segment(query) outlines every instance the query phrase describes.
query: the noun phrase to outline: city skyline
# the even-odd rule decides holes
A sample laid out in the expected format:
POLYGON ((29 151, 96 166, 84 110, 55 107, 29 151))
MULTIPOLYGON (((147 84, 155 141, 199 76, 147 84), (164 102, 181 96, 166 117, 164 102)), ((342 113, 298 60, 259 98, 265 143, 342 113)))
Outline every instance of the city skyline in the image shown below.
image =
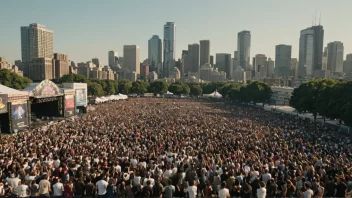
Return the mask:
MULTIPOLYGON (((104 65, 108 64, 106 52, 112 49, 123 56, 123 45, 132 44, 140 46, 141 52, 141 61, 148 57, 148 40, 153 35, 157 35, 163 40, 163 25, 168 21, 174 22, 177 27, 176 35, 176 48, 175 55, 176 59, 181 58, 182 49, 187 49, 188 45, 205 39, 211 42, 211 55, 218 53, 233 53, 237 48, 237 33, 244 30, 251 31, 251 59, 256 54, 263 54, 275 60, 275 46, 284 43, 292 46, 292 57, 298 58, 299 32, 304 29, 311 26, 314 12, 316 9, 318 17, 322 13, 321 23, 325 28, 324 46, 333 41, 340 41, 344 43, 345 54, 352 53, 352 48, 349 44, 352 40, 349 36, 352 32, 352 28, 345 25, 348 16, 346 6, 352 4, 348 1, 340 2, 338 5, 328 1, 307 1, 299 0, 295 2, 284 3, 277 0, 273 0, 263 3, 257 2, 258 7, 265 6, 267 13, 261 16, 251 14, 240 20, 237 19, 251 9, 255 14, 256 7, 252 8, 251 3, 224 1, 226 5, 210 1, 201 6, 205 11, 211 11, 217 9, 222 9, 224 13, 216 15, 206 15, 198 16, 194 14, 180 14, 198 7, 201 1, 191 2, 188 7, 177 5, 183 3, 166 3, 159 1, 153 9, 162 11, 152 16, 143 17, 133 16, 125 10, 132 7, 132 3, 118 3, 119 12, 109 13, 109 8, 116 4, 113 0, 106 4, 98 4, 92 1, 77 1, 65 9, 69 14, 60 14, 65 3, 61 6, 51 7, 50 3, 33 0, 30 5, 39 9, 50 7, 48 11, 36 13, 24 8, 29 2, 21 2, 22 7, 18 7, 16 1, 4 2, 0 11, 5 15, 0 20, 0 25, 5 31, 0 39, 2 46, 0 50, 0 55, 12 62, 21 59, 20 37, 19 28, 32 23, 42 24, 54 32, 54 52, 68 54, 71 60, 77 62, 85 62, 94 57, 100 58, 104 65), (104 10, 102 15, 86 16, 87 10, 104 10), (176 9, 169 10, 167 16, 163 8, 169 5, 176 9), (295 14, 304 3, 305 8, 301 9, 299 15, 295 14), (192 16, 192 24, 186 19, 192 16), (337 16, 333 13, 337 11, 342 14, 337 16), (17 12, 11 12, 12 8, 16 8, 17 12), (178 12, 181 6, 184 12, 178 12), (289 23, 292 19, 296 23, 289 23), (116 29, 110 24, 115 24, 116 29), (274 10, 274 13, 269 13, 274 10)), ((141 6, 136 11, 152 7, 145 2, 138 2, 141 6)), ((320 23, 317 18, 316 23, 320 23)))

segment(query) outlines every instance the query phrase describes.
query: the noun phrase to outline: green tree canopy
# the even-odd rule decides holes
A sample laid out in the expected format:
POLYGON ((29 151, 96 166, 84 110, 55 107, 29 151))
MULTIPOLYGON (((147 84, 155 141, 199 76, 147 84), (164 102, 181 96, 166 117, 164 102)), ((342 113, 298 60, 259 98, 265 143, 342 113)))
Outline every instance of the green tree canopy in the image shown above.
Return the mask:
POLYGON ((155 97, 158 93, 159 94, 161 95, 167 93, 169 86, 170 85, 166 82, 161 80, 157 80, 150 83, 149 92, 150 92, 154 93, 155 97))
POLYGON ((132 85, 131 81, 125 79, 118 82, 120 83, 118 85, 119 89, 119 93, 126 94, 128 94, 132 86, 132 85))
POLYGON ((131 92, 137 94, 143 94, 147 92, 148 90, 148 83, 145 83, 147 82, 140 80, 138 80, 132 83, 131 92))
POLYGON ((168 89, 168 91, 169 91, 175 95, 181 95, 183 92, 183 88, 180 84, 176 84, 174 83, 170 85, 168 89))
POLYGON ((189 84, 190 91, 190 95, 194 96, 198 96, 202 95, 202 91, 203 91, 200 85, 199 84, 195 84, 191 83, 193 84, 189 84))
POLYGON ((319 114, 319 115, 333 119, 335 119, 339 117, 338 113, 339 114, 337 109, 334 109, 335 104, 336 100, 333 99, 335 91, 336 93, 337 91, 334 87, 338 85, 338 81, 331 79, 325 79, 320 81, 320 89, 317 93, 316 104, 316 110, 319 114))
POLYGON ((259 81, 254 81, 252 82, 246 86, 247 97, 248 101, 252 101, 252 102, 256 103, 260 102, 263 103, 267 102, 270 98, 272 94, 272 92, 271 87, 267 84, 263 82, 259 81))
POLYGON ((27 87, 32 82, 29 78, 23 77, 9 70, 5 69, 0 69, 0 83, 3 85, 14 89, 21 90, 27 87))
POLYGON ((87 87, 88 85, 88 95, 95 96, 99 96, 99 97, 104 95, 104 92, 101 85, 95 82, 88 82, 87 87))
POLYGON ((64 75, 60 78, 59 78, 57 83, 87 83, 88 81, 89 80, 85 77, 81 75, 73 74, 67 74, 65 75, 64 75))
POLYGON ((241 88, 242 84, 241 83, 237 83, 229 82, 231 83, 227 83, 223 85, 223 86, 218 89, 218 92, 225 98, 230 97, 229 94, 230 90, 234 88, 234 89, 239 90, 241 88))

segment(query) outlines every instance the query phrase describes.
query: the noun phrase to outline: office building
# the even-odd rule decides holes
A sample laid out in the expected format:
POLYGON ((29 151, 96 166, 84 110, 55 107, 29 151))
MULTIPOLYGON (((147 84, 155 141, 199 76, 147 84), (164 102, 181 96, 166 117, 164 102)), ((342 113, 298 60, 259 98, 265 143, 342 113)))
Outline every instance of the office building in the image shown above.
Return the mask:
POLYGON ((149 73, 148 80, 150 82, 152 82, 158 79, 158 74, 154 71, 153 71, 149 73))
POLYGON ((199 74, 200 77, 199 77, 201 80, 210 82, 212 80, 211 76, 212 77, 213 68, 209 63, 205 63, 207 64, 202 65, 200 69, 199 74))
POLYGON ((232 66, 233 66, 231 58, 231 54, 223 53, 219 53, 217 54, 216 55, 216 67, 217 67, 219 72, 224 71, 228 80, 232 80, 233 76, 233 70, 232 66))
POLYGON ((181 76, 185 76, 188 75, 186 71, 190 70, 189 69, 188 62, 188 50, 182 50, 181 61, 181 68, 180 73, 181 71, 181 76))
POLYGON ((68 56, 64 54, 55 53, 54 56, 53 62, 54 72, 53 74, 54 78, 61 78, 62 76, 70 73, 69 66, 70 68, 68 56))
POLYGON ((96 65, 98 68, 101 64, 101 63, 99 59, 100 58, 93 58, 92 61, 92 63, 96 65))
POLYGON ((298 75, 298 59, 296 58, 291 58, 291 69, 292 75, 293 77, 297 77, 298 75))
POLYGON ((53 58, 53 31, 47 30, 45 26, 35 23, 21 27, 21 44, 22 64, 22 68, 25 76, 29 77, 29 65, 31 60, 35 58, 53 58))
POLYGON ((147 79, 149 75, 150 68, 149 64, 145 64, 141 63, 140 66, 141 67, 140 72, 141 70, 140 78, 143 79, 147 79))
POLYGON ((8 70, 12 69, 11 63, 7 62, 7 61, 4 57, 0 57, 0 69, 8 69, 8 70))
POLYGON ((237 66, 237 67, 234 72, 234 80, 235 82, 239 82, 246 83, 246 73, 242 67, 241 66, 237 66))
POLYGON ((109 51, 108 54, 108 66, 111 68, 116 68, 118 64, 118 52, 113 51, 109 51))
POLYGON ((188 47, 188 52, 187 63, 188 65, 187 70, 184 71, 187 73, 191 72, 195 73, 199 72, 199 67, 200 61, 199 63, 200 58, 199 53, 200 48, 199 44, 195 43, 196 44, 189 44, 188 47))
POLYGON ((48 79, 53 79, 53 75, 54 71, 53 66, 53 59, 51 58, 32 58, 29 65, 29 78, 34 81, 40 81, 48 79))
POLYGON ((20 60, 15 60, 15 62, 14 62, 17 67, 18 65, 18 69, 23 71, 22 65, 22 61, 20 60))
POLYGON ((163 72, 164 77, 169 77, 169 76, 171 72, 174 68, 175 57, 176 45, 176 25, 173 23, 175 22, 167 22, 164 26, 164 38, 163 43, 164 47, 163 48, 164 52, 163 57, 164 55, 163 72))
POLYGON ((237 66, 241 66, 246 70, 251 70, 250 65, 250 52, 251 40, 251 36, 250 31, 242 31, 238 33, 237 52, 237 62, 238 60, 237 66))
POLYGON ((275 76, 282 77, 287 77, 292 75, 291 66, 291 60, 292 46, 288 45, 285 45, 281 44, 276 46, 275 55, 275 76))
POLYGON ((136 45, 124 45, 123 51, 124 49, 124 55, 123 53, 124 58, 123 69, 127 69, 132 72, 133 70, 138 76, 140 73, 140 48, 136 45))
POLYGON ((174 69, 171 73, 170 78, 176 79, 174 80, 177 81, 180 79, 181 75, 181 74, 178 68, 176 67, 174 67, 174 69))
POLYGON ((207 64, 205 63, 210 63, 210 41, 208 40, 200 40, 200 66, 207 64))
POLYGON ((328 43, 327 48, 327 71, 328 69, 331 73, 336 72, 342 73, 343 71, 343 64, 344 50, 344 46, 342 42, 338 41, 336 41, 328 43))
POLYGON ((275 61, 273 61, 270 57, 266 63, 266 69, 267 73, 266 77, 274 77, 274 71, 275 65, 275 61))
MULTIPOLYGON (((267 76, 267 71, 265 65, 266 65, 267 57, 263 54, 258 54, 253 58, 252 62, 254 74, 255 79, 259 80, 267 76)), ((237 70, 237 67, 236 68, 237 70)))
POLYGON ((210 57, 210 64, 213 68, 214 64, 214 56, 212 54, 210 57))
POLYGON ((347 74, 348 73, 352 73, 352 54, 347 54, 346 56, 346 60, 344 62, 344 67, 343 72, 347 74))
POLYGON ((159 74, 163 73, 162 72, 162 42, 158 35, 153 35, 151 39, 149 39, 148 44, 148 62, 149 60, 150 71, 155 71, 159 74))
POLYGON ((303 77, 314 77, 314 72, 320 70, 322 70, 323 50, 324 31, 323 26, 319 25, 320 26, 313 26, 309 28, 305 29, 300 32, 299 55, 299 61, 298 76, 303 77))

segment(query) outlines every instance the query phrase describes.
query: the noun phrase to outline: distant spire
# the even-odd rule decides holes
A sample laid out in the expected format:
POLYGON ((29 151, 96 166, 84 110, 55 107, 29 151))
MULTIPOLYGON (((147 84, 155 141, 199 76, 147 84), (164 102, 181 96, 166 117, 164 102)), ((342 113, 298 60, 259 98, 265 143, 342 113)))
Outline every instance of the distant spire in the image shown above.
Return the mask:
POLYGON ((315 10, 315 12, 314 25, 318 24, 316 22, 316 20, 317 10, 315 10))
POLYGON ((321 24, 321 13, 320 11, 319 24, 320 26, 321 24))

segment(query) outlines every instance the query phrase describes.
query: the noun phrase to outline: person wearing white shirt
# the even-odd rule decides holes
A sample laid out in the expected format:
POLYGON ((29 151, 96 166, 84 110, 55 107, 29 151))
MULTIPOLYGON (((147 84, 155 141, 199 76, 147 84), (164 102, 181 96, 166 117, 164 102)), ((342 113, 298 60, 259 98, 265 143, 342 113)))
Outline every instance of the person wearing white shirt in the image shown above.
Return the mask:
POLYGON ((221 184, 221 188, 218 193, 219 198, 230 198, 229 188, 228 190, 226 187, 226 182, 222 182, 221 184))
POLYGON ((29 195, 30 190, 29 189, 28 185, 25 185, 25 180, 22 179, 18 186, 16 187, 15 192, 18 197, 28 197, 29 195))
POLYGON ((271 178, 271 174, 267 172, 269 171, 266 169, 265 170, 265 171, 263 175, 262 176, 262 181, 266 184, 271 178))
POLYGON ((187 189, 188 197, 191 198, 196 198, 197 194, 197 188, 198 187, 194 186, 194 181, 190 181, 190 184, 187 189))
POLYGON ((261 188, 257 189, 257 197, 260 198, 265 198, 266 196, 266 190, 265 186, 266 186, 264 182, 262 181, 260 182, 259 183, 260 187, 261 188))
POLYGON ((301 194, 301 198, 311 198, 315 195, 314 194, 313 190, 310 189, 310 185, 311 187, 310 183, 307 183, 306 181, 305 186, 306 191, 305 191, 301 194))
POLYGON ((108 181, 107 183, 102 177, 101 180, 99 180, 96 184, 98 191, 98 195, 102 197, 104 197, 107 191, 106 190, 108 185, 108 181))
POLYGON ((61 183, 59 179, 54 179, 55 184, 54 184, 52 188, 53 188, 53 193, 54 197, 60 197, 62 196, 64 191, 64 187, 62 183, 61 183))

